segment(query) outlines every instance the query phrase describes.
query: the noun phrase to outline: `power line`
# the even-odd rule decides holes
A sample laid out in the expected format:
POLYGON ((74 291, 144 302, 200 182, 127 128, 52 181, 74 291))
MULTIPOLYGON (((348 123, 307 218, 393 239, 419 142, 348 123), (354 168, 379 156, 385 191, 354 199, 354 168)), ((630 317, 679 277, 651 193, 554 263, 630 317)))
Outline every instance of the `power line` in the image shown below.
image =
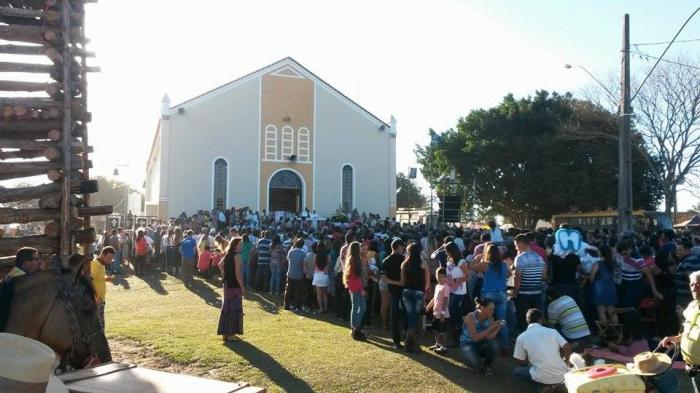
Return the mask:
MULTIPOLYGON (((688 23, 699 11, 700 13, 700 7, 698 7, 686 20, 672 39, 668 44, 664 50, 642 82, 630 100, 634 100, 637 95, 657 66, 667 52, 688 23)), ((626 50, 629 51, 629 44, 627 44, 626 50)))
POLYGON ((700 67, 682 63, 670 60, 663 59, 637 51, 630 51, 630 52, 648 60, 653 59, 681 66, 700 70, 700 67))
MULTIPOLYGON (((660 45, 669 44, 672 42, 670 41, 666 41, 664 42, 656 42, 638 43, 634 43, 630 45, 633 46, 638 47, 641 46, 647 46, 660 45)), ((696 39, 678 40, 674 42, 676 43, 680 43, 699 42, 700 38, 694 38, 696 39)))

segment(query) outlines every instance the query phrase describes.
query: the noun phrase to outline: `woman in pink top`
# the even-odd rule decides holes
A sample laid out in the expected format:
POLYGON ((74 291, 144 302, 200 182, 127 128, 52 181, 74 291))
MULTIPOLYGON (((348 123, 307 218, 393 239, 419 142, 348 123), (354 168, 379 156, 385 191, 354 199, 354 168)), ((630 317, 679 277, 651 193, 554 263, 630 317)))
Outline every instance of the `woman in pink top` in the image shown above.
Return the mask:
POLYGON ((361 330, 361 324, 366 308, 363 285, 363 278, 364 270, 362 266, 362 260, 360 252, 360 243, 354 240, 349 247, 349 251, 345 260, 343 272, 343 282, 350 293, 352 305, 350 318, 352 330, 352 338, 356 340, 365 340, 366 336, 361 330))
POLYGON ((439 354, 443 354, 447 352, 446 341, 446 333, 450 316, 448 307, 450 292, 450 286, 446 284, 446 271, 442 266, 436 270, 437 284, 435 288, 433 298, 426 307, 428 310, 432 308, 433 312, 433 322, 432 327, 435 334, 435 344, 429 348, 439 354))
POLYGON ((211 266, 212 258, 212 254, 208 245, 204 245, 204 250, 200 252, 198 259, 197 268, 200 273, 204 273, 208 272, 211 266))

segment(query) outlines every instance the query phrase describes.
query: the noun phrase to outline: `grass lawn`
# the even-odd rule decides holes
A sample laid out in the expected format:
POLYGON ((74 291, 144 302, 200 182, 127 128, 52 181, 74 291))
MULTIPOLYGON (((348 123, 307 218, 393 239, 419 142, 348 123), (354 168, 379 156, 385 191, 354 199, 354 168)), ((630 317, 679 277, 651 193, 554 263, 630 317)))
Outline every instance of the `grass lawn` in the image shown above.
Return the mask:
MULTIPOLYGON (((108 338, 118 349, 120 343, 146 348, 160 358, 188 372, 227 381, 244 381, 267 388, 271 392, 281 391, 300 392, 320 391, 331 392, 351 392, 390 391, 489 392, 494 389, 511 392, 523 391, 523 386, 514 381, 510 375, 514 362, 510 359, 498 358, 495 365, 495 376, 489 377, 470 373, 460 366, 457 349, 450 349, 449 356, 440 356, 426 350, 420 355, 410 355, 392 350, 388 332, 368 329, 369 341, 364 343, 353 341, 346 323, 340 324, 333 316, 305 317, 282 310, 280 298, 247 291, 244 303, 244 333, 242 341, 224 344, 216 332, 222 295, 220 289, 198 279, 192 289, 186 289, 180 281, 169 276, 155 274, 143 280, 132 275, 108 286, 106 320, 108 338)), ((125 359, 116 349, 115 360, 125 359)))

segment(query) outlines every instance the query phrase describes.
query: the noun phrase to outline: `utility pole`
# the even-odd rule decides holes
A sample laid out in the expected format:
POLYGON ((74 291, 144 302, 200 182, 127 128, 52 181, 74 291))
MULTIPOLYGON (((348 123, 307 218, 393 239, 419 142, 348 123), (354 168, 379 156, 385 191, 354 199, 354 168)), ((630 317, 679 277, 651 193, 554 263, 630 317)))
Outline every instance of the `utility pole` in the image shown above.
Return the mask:
POLYGON ((633 229, 632 211, 633 207, 632 200, 632 171, 631 148, 631 120, 632 112, 630 90, 630 63, 629 40, 629 14, 624 14, 622 59, 621 66, 621 99, 619 109, 619 126, 620 130, 619 143, 618 200, 618 210, 617 229, 618 235, 625 231, 633 229))

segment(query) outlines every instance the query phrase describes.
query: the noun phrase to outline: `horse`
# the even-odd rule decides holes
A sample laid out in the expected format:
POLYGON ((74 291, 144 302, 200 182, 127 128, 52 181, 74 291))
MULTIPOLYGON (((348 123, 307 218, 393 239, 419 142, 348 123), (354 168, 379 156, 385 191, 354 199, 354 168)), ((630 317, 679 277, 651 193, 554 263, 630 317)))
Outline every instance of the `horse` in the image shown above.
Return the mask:
POLYGON ((7 322, 5 327, 0 326, 0 331, 17 334, 40 341, 53 349, 61 358, 61 368, 66 370, 83 368, 87 366, 111 361, 111 353, 105 336, 99 325, 97 314, 97 308, 92 281, 84 275, 85 265, 88 261, 81 256, 71 257, 71 268, 62 268, 56 257, 49 264, 48 269, 29 275, 13 278, 10 285, 14 287, 8 313, 4 318, 7 322))

